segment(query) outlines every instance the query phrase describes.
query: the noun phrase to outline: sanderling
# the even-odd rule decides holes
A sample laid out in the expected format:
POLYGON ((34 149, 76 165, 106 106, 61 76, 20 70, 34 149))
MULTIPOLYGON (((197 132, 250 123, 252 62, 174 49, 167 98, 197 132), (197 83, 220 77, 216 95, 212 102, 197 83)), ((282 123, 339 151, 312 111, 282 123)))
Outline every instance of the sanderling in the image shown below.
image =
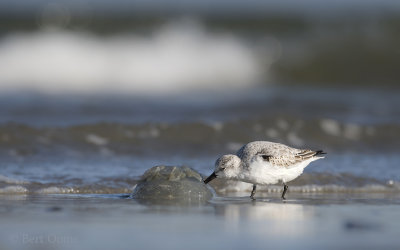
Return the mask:
POLYGON ((256 192, 256 185, 276 184, 282 182, 284 186, 281 198, 285 200, 285 195, 288 189, 287 183, 301 175, 305 167, 311 162, 323 158, 321 155, 326 154, 321 150, 315 151, 307 149, 297 149, 278 143, 263 141, 255 141, 247 144, 240 148, 236 155, 228 154, 221 157, 216 161, 214 172, 204 181, 206 184, 215 178, 221 178, 241 181, 253 184, 253 188, 250 196, 253 200, 256 192))

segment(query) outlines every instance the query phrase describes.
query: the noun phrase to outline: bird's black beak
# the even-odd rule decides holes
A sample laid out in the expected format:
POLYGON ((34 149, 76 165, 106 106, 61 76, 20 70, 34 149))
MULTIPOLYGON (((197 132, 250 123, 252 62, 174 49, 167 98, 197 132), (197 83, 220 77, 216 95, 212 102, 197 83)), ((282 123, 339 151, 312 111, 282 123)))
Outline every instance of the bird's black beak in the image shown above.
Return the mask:
POLYGON ((205 185, 206 184, 211 181, 217 177, 214 171, 209 177, 204 180, 205 185))

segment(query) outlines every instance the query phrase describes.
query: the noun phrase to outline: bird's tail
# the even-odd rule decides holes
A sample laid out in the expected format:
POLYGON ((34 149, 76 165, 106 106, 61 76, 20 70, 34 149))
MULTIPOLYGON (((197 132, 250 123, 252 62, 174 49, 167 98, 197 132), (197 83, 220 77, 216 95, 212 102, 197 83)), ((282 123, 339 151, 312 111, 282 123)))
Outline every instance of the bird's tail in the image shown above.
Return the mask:
POLYGON ((319 150, 315 151, 315 152, 314 156, 324 155, 328 153, 324 152, 322 151, 324 150, 319 150))
POLYGON ((325 158, 325 156, 327 153, 322 150, 319 150, 315 151, 315 154, 311 157, 316 160, 325 158))

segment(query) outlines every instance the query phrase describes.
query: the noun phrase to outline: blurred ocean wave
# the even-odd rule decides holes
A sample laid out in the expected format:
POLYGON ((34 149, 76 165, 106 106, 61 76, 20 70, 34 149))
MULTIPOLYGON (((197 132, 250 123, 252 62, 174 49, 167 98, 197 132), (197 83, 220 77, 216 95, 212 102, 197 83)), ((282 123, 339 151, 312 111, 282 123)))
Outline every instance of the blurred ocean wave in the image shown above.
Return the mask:
MULTIPOLYGON (((334 136, 344 133, 350 138, 355 138, 359 127, 370 127, 379 126, 396 127, 400 122, 400 100, 396 91, 371 89, 348 89, 344 92, 338 89, 309 87, 289 87, 270 86, 261 88, 234 89, 230 88, 223 91, 197 91, 172 95, 147 96, 131 94, 75 95, 66 94, 52 95, 31 92, 19 93, 5 93, 0 96, 0 124, 4 125, 11 123, 33 127, 64 127, 80 125, 95 126, 102 123, 128 125, 161 124, 173 125, 189 123, 222 124, 226 122, 249 122, 249 127, 243 130, 249 130, 259 121, 267 126, 276 122, 283 126, 281 120, 286 120, 285 127, 291 130, 297 127, 296 123, 315 121, 315 126, 334 136)), ((371 127, 368 133, 374 133, 371 127)))
POLYGON ((397 8, 390 11, 376 11, 366 15, 347 12, 330 15, 312 15, 308 13, 292 13, 278 12, 273 14, 263 13, 239 15, 218 15, 206 14, 185 18, 178 15, 156 14, 143 15, 123 12, 117 15, 103 13, 91 16, 90 24, 71 14, 72 21, 64 25, 62 19, 42 23, 34 16, 0 14, 0 89, 35 90, 46 93, 76 93, 109 92, 149 94, 183 92, 189 90, 211 90, 231 88, 246 88, 250 86, 271 84, 329 86, 347 89, 351 86, 382 86, 398 89, 400 76, 396 66, 399 62, 399 50, 397 45, 400 39, 397 29, 400 21, 397 8))
POLYGON ((241 38, 228 33, 211 33, 205 30, 200 23, 189 20, 168 23, 154 30, 147 35, 120 34, 106 38, 93 35, 86 32, 71 32, 59 30, 49 30, 26 33, 10 34, 0 40, 0 90, 5 91, 27 90, 45 93, 80 93, 123 93, 157 95, 197 90, 219 90, 253 86, 262 81, 261 76, 265 76, 265 65, 272 62, 272 57, 265 53, 261 56, 259 50, 241 38))
MULTIPOLYGON (((393 193, 398 190, 400 158, 397 153, 400 140, 399 100, 397 93, 385 90, 365 89, 350 89, 344 92, 331 89, 306 87, 297 88, 271 87, 241 91, 206 93, 193 92, 183 95, 161 96, 154 98, 131 95, 46 95, 35 93, 25 93, 3 94, 0 99, 0 156, 1 160, 0 193, 6 194, 81 193, 129 193, 138 177, 150 167, 161 164, 190 166, 206 175, 213 169, 214 162, 221 154, 234 153, 245 143, 255 140, 270 140, 301 148, 322 149, 328 152, 327 158, 310 165, 302 176, 291 185, 293 192, 361 192, 393 193)), ((249 186, 226 183, 216 187, 219 192, 246 192, 249 186)), ((263 192, 279 192, 280 186, 265 187, 263 192)))
MULTIPOLYGON (((315 173, 305 173, 290 184, 290 193, 309 193, 313 194, 324 193, 350 193, 355 194, 370 193, 386 195, 395 194, 400 191, 400 183, 392 180, 385 181, 379 178, 366 177, 349 174, 315 173)), ((15 184, 4 182, 0 179, 0 195, 50 194, 128 194, 132 192, 139 180, 139 177, 128 178, 120 177, 101 178, 96 180, 95 184, 89 180, 77 177, 74 184, 68 178, 62 179, 49 183, 37 181, 33 182, 24 182, 24 184, 15 184), (79 179, 80 183, 76 183, 79 179)), ((227 180, 229 181, 217 179, 211 185, 219 195, 233 194, 238 193, 245 195, 250 192, 252 188, 252 184, 242 182, 227 180)), ((266 186, 259 186, 257 192, 269 196, 264 193, 273 193, 280 194, 282 191, 282 186, 278 185, 270 185, 266 186)))
POLYGON ((46 127, 40 128, 14 124, 7 124, 0 126, 0 153, 23 157, 43 153, 71 151, 93 153, 101 153, 113 155, 145 155, 150 157, 156 151, 159 156, 179 152, 186 155, 199 155, 216 154, 222 150, 233 152, 246 142, 256 140, 267 140, 285 143, 298 147, 311 147, 315 149, 323 146, 325 150, 332 152, 341 152, 350 148, 354 151, 373 152, 395 152, 399 146, 400 140, 399 136, 400 126, 393 124, 369 125, 341 122, 329 119, 315 119, 305 120, 294 117, 274 116, 262 119, 249 119, 245 120, 207 123, 202 122, 166 123, 156 123, 132 125, 113 123, 102 123, 70 126, 66 127, 46 127))

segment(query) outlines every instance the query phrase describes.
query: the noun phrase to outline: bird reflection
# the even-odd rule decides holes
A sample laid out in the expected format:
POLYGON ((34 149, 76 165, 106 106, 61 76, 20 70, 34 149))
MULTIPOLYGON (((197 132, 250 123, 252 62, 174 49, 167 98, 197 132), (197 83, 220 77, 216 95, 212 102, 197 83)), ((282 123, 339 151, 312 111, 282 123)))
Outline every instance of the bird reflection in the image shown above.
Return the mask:
POLYGON ((247 198, 230 198, 229 202, 220 200, 215 202, 215 210, 217 215, 224 217, 227 229, 235 231, 240 231, 243 226, 254 230, 253 234, 264 234, 264 233, 280 235, 283 233, 288 236, 298 236, 308 234, 313 226, 307 223, 309 218, 314 216, 313 206, 306 206, 302 204, 294 204, 278 202, 276 203, 270 200, 266 200, 249 203, 247 198), (247 227, 248 222, 251 226, 247 227))

